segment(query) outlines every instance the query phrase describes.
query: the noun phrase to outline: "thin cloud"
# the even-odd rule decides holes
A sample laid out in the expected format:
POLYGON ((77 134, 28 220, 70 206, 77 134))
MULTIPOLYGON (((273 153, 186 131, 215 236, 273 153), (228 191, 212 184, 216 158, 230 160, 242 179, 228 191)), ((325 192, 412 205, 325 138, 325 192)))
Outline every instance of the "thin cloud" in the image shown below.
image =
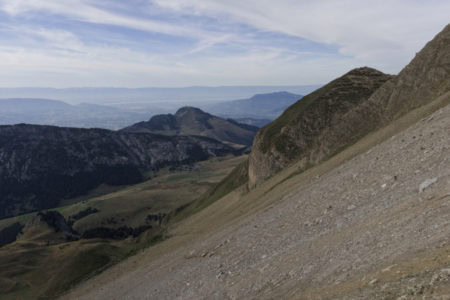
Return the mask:
POLYGON ((186 35, 199 37, 208 36, 207 32, 200 29, 192 28, 186 28, 186 26, 169 24, 152 20, 126 16, 110 12, 88 3, 95 3, 95 1, 69 0, 60 0, 54 1, 50 0, 16 0, 13 2, 9 0, 0 0, 0 9, 12 16, 16 16, 29 13, 45 13, 65 16, 73 19, 91 23, 113 25, 148 31, 161 33, 178 36, 184 36, 186 35))
POLYGON ((305 1, 293 0, 280 1, 262 0, 230 0, 226 1, 216 0, 154 0, 161 6, 174 11, 199 15, 215 16, 217 18, 230 18, 236 22, 244 23, 260 30, 278 32, 310 40, 321 43, 337 45, 341 54, 377 64, 383 61, 393 65, 392 70, 399 70, 412 56, 421 47, 448 23, 448 13, 450 9, 450 1, 412 1, 408 0, 380 1, 340 0, 305 1))
POLYGON ((0 12, 4 17, 0 21, 0 86, 123 86, 128 87, 210 85, 274 85, 313 84, 324 83, 355 67, 368 65, 386 72, 397 73, 421 47, 446 25, 450 8, 449 1, 414 1, 404 0, 382 1, 332 0, 314 1, 287 0, 283 1, 255 0, 166 0, 117 2, 105 0, 0 0, 0 12))

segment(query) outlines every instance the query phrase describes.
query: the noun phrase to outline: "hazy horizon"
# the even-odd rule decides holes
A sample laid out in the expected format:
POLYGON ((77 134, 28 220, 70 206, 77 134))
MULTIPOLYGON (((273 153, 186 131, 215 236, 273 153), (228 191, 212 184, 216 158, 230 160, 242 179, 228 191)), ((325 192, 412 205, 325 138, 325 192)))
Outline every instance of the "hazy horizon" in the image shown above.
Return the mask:
POLYGON ((104 87, 74 88, 45 88, 41 87, 23 88, 0 88, 0 99, 13 98, 39 98, 63 101, 72 104, 89 103, 116 106, 168 104, 171 108, 187 105, 198 105, 202 103, 215 103, 215 102, 236 100, 249 98, 257 94, 268 94, 278 92, 288 92, 300 95, 306 95, 322 85, 274 86, 254 86, 219 86, 215 87, 199 86, 172 88, 161 88, 157 87, 149 88, 126 88, 104 87))

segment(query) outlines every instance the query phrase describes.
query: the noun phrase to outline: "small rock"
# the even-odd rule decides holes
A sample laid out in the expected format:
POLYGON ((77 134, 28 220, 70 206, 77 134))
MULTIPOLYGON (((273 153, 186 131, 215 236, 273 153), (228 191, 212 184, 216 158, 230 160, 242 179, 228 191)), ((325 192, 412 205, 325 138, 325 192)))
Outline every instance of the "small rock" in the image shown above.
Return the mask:
POLYGON ((385 189, 387 185, 386 183, 384 184, 382 184, 381 187, 383 189, 385 189))
POLYGON ((352 210, 356 208, 356 206, 352 204, 353 205, 349 205, 347 208, 347 210, 352 210))
POLYGON ((389 266, 383 269, 382 271, 383 273, 386 272, 390 271, 395 265, 390 265, 392 266, 389 266))
POLYGON ((450 268, 445 268, 441 270, 441 273, 446 275, 450 275, 450 268))
POLYGON ((438 178, 436 176, 435 178, 429 179, 427 179, 420 184, 419 187, 419 193, 421 193, 427 188, 437 182, 438 178))
POLYGON ((224 274, 225 276, 225 272, 224 271, 220 271, 216 276, 217 279, 220 279, 224 274))

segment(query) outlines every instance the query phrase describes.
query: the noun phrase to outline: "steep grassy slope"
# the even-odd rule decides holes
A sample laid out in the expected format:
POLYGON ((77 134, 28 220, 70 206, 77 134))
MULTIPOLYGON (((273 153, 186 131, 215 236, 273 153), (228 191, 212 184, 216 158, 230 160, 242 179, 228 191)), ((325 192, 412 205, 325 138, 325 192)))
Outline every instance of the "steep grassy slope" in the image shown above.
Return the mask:
POLYGON ((198 108, 190 107, 182 107, 174 115, 170 114, 164 115, 156 115, 146 122, 140 122, 123 129, 124 132, 147 132, 168 135, 192 135, 205 136, 219 140, 223 142, 239 145, 251 145, 258 128, 254 126, 244 124, 240 124, 231 120, 226 120, 204 112, 198 108))
POLYGON ((248 159, 246 159, 239 164, 224 178, 205 193, 204 193, 194 201, 178 209, 172 221, 174 223, 200 211, 238 188, 244 184, 248 182, 248 159))
MULTIPOLYGON (((388 78, 379 76, 379 80, 367 85, 368 81, 363 80, 362 84, 352 87, 351 72, 309 95, 286 111, 281 117, 261 130, 255 139, 252 153, 250 157, 249 170, 250 185, 254 186, 295 161, 302 161, 305 169, 334 155, 372 131, 386 125, 408 112, 414 109, 431 102, 450 90, 450 25, 449 25, 421 50, 411 62, 395 77, 385 83, 374 93, 377 88, 388 78)), ((367 69, 361 69, 352 72, 368 72, 364 78, 373 78, 376 73, 367 69)), ((365 74, 354 74, 360 77, 365 74)))
POLYGON ((88 198, 81 202, 55 209, 72 223, 74 229, 80 234, 98 227, 116 229, 125 226, 134 228, 151 225, 152 227, 137 237, 130 236, 126 239, 84 239, 77 241, 66 241, 61 230, 57 232, 42 222, 36 222, 36 213, 8 219, 0 220, 0 232, 12 224, 26 225, 17 241, 0 248, 0 299, 10 299, 53 298, 80 282, 98 273, 131 255, 166 237, 164 233, 167 224, 175 214, 176 210, 198 198, 199 194, 209 191, 237 165, 247 157, 235 157, 214 158, 204 162, 197 163, 192 170, 162 170, 153 175, 153 180, 125 188, 104 196, 88 198))
MULTIPOLYGON (((344 116, 349 111, 367 100, 375 90, 392 77, 370 68, 361 68, 353 70, 305 97, 287 109, 278 119, 264 127, 259 131, 254 143, 250 158, 249 169, 250 185, 253 186, 263 181, 293 162, 299 160, 303 160, 305 168, 315 164, 337 153, 347 146, 355 142, 358 138, 342 127, 343 123, 350 122, 344 116)), ((357 118, 363 123, 364 116, 357 118)))

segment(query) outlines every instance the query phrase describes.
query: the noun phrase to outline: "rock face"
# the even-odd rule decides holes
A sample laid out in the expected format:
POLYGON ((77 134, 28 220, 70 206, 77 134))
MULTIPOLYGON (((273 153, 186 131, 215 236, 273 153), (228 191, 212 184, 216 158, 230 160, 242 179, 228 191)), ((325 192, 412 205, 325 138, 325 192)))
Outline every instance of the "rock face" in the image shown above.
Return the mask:
POLYGON ((205 137, 179 136, 165 136, 146 133, 135 133, 117 132, 99 129, 82 129, 29 125, 15 125, 13 126, 0 126, 0 218, 32 211, 56 207, 62 199, 81 195, 101 184, 119 185, 136 183, 143 180, 145 172, 163 167, 190 163, 218 156, 235 153, 234 149, 218 141, 205 137))
POLYGON ((255 138, 249 165, 249 186, 255 186, 283 168, 294 162, 301 161, 304 169, 314 165, 334 155, 372 131, 385 125, 414 109, 429 103, 450 91, 450 24, 425 46, 407 66, 394 78, 368 68, 356 69, 307 96, 292 106, 279 118, 262 129, 255 138))
POLYGON ((258 129, 257 127, 238 123, 232 120, 226 120, 204 112, 198 108, 190 107, 183 107, 177 111, 175 115, 170 114, 153 116, 149 121, 137 123, 122 130, 124 132, 147 132, 168 135, 194 135, 205 136, 229 143, 248 146, 251 145, 258 129))
MULTIPOLYGON (((278 119, 261 129, 255 139, 249 163, 249 177, 250 187, 258 184, 293 162, 299 160, 303 160, 305 168, 318 162, 338 152, 348 145, 356 141, 351 132, 346 132, 345 124, 349 121, 344 116, 356 106, 366 101, 378 88, 392 77, 370 68, 365 67, 353 70, 316 91, 308 95, 287 109, 278 119)), ((360 116, 359 120, 363 121, 364 117, 360 116)))

